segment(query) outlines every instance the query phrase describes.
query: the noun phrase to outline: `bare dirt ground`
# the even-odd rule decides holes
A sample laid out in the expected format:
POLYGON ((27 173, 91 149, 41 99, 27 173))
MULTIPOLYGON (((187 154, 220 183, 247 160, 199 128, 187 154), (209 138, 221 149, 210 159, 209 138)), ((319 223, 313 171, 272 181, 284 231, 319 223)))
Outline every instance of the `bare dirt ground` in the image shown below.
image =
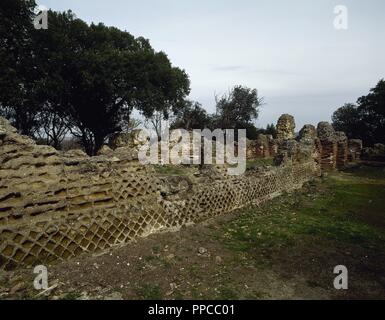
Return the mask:
POLYGON ((385 168, 362 167, 343 172, 333 173, 306 185, 302 190, 281 196, 259 208, 249 208, 171 233, 157 234, 99 255, 81 257, 70 261, 48 266, 49 284, 53 289, 39 296, 32 285, 34 276, 32 269, 0 273, 0 298, 5 299, 226 299, 385 299, 385 168), (333 288, 333 270, 336 265, 345 265, 349 271, 349 289, 341 291, 333 288))

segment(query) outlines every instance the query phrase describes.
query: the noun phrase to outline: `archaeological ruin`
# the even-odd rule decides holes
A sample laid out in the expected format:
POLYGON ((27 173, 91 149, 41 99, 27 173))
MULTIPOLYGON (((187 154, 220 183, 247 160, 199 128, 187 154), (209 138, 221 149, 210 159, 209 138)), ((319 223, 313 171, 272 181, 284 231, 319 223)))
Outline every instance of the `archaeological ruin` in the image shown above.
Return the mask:
POLYGON ((49 146, 39 145, 29 138, 21 135, 4 118, 0 118, 0 268, 9 269, 69 259, 84 253, 91 253, 126 244, 135 239, 159 232, 176 230, 182 226, 199 222, 253 204, 257 205, 273 198, 284 192, 299 188, 306 182, 320 175, 323 170, 331 170, 345 166, 350 161, 356 161, 360 156, 363 144, 358 140, 348 140, 344 133, 334 131, 330 124, 322 122, 316 127, 307 124, 296 137, 294 117, 284 114, 277 123, 277 138, 260 135, 256 141, 248 141, 248 160, 269 157, 274 159, 275 166, 262 167, 251 170, 240 176, 228 176, 225 171, 213 166, 199 168, 200 172, 196 177, 157 174, 152 166, 141 165, 133 148, 125 144, 125 140, 115 138, 115 144, 103 147, 98 156, 90 157, 80 150, 61 152, 49 146))

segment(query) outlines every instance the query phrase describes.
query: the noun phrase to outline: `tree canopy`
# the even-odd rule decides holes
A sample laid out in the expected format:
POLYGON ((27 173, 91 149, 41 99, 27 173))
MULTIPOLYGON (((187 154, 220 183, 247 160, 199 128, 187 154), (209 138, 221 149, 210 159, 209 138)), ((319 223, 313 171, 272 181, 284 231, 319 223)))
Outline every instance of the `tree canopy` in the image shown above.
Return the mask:
POLYGON ((385 143, 385 80, 383 79, 378 82, 376 86, 370 90, 369 94, 361 97, 357 100, 357 104, 353 104, 349 103, 344 105, 335 112, 332 117, 333 125, 336 130, 343 131, 347 134, 349 138, 355 138, 362 139, 365 144, 370 146, 376 143, 385 143))
POLYGON ((187 100, 182 108, 176 112, 174 121, 171 126, 172 129, 177 129, 182 128, 188 130, 199 129, 203 130, 203 129, 212 127, 212 116, 208 114, 206 110, 202 106, 200 103, 187 100))
POLYGON ((22 133, 33 136, 42 130, 54 140, 53 144, 59 144, 61 137, 67 130, 80 139, 87 153, 95 154, 109 134, 120 131, 122 119, 128 121, 133 108, 138 110, 148 118, 156 112, 161 112, 166 115, 181 108, 190 89, 189 79, 185 71, 173 66, 164 52, 156 52, 147 40, 141 37, 136 38, 127 32, 100 24, 89 25, 74 16, 71 11, 61 13, 50 11, 48 16, 49 26, 47 30, 35 30, 32 23, 35 1, 6 0, 1 3, 1 14, 10 18, 1 23, 1 65, 5 71, 0 74, 0 84, 3 89, 0 94, 0 112, 11 120, 22 133), (20 32, 8 32, 15 29, 20 32), (16 20, 15 15, 21 18, 16 20))
POLYGON ((244 86, 238 85, 233 88, 228 95, 224 95, 219 99, 217 99, 216 110, 213 121, 215 127, 225 129, 245 129, 247 134, 247 139, 256 139, 258 131, 253 122, 258 118, 261 105, 263 100, 259 97, 256 89, 252 89, 244 86))
POLYGON ((37 83, 39 82, 40 76, 35 64, 36 56, 34 49, 34 40, 32 36, 34 29, 32 22, 36 5, 35 0, 2 0, 0 3, 0 103, 0 114, 12 120, 16 127, 20 130, 22 134, 32 135, 35 130, 37 124, 35 118, 39 104, 37 91, 38 91, 37 83))
POLYGON ((235 86, 228 95, 224 95, 219 99, 217 99, 216 113, 218 126, 225 129, 240 129, 245 128, 251 124, 253 120, 257 119, 259 114, 259 108, 262 104, 262 100, 258 96, 257 90, 241 86, 235 86))
POLYGON ((33 20, 36 16, 36 4, 34 0, 2 0, 0 6, 0 115, 7 117, 21 133, 60 148, 65 137, 70 134, 79 140, 87 153, 94 156, 110 134, 124 130, 129 125, 133 109, 137 110, 148 119, 168 118, 174 114, 173 128, 198 129, 210 128, 233 129, 246 129, 249 138, 255 139, 258 132, 253 120, 257 119, 261 102, 256 90, 241 86, 234 87, 229 93, 216 100, 216 114, 208 114, 199 103, 185 100, 190 91, 190 81, 185 71, 173 66, 165 53, 155 51, 148 40, 141 37, 135 37, 128 32, 101 24, 88 24, 75 16, 71 11, 63 12, 48 11, 48 29, 34 29, 33 20))
POLYGON ((175 114, 175 118, 171 128, 183 128, 188 130, 195 129, 246 129, 248 139, 257 139, 258 131, 254 124, 254 120, 258 119, 259 109, 263 101, 258 97, 257 90, 238 85, 231 89, 228 95, 224 95, 220 98, 216 100, 216 114, 208 114, 201 104, 197 102, 187 101, 175 114))

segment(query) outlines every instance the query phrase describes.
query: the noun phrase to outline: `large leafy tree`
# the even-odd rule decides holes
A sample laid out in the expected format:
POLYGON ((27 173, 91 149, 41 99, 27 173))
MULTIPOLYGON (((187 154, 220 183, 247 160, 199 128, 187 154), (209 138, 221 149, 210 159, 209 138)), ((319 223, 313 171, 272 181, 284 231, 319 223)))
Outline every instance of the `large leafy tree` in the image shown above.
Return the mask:
MULTIPOLYGON (((12 92, 17 86, 27 92, 20 100, 26 105, 29 98, 28 105, 33 107, 33 115, 34 125, 51 137, 54 145, 59 144, 66 132, 63 125, 81 140, 87 153, 95 154, 109 134, 121 130, 122 120, 129 121, 130 115, 134 108, 142 112, 144 116, 149 117, 158 112, 168 115, 182 106, 190 85, 188 77, 184 71, 172 66, 166 54, 162 52, 156 52, 151 46, 148 40, 140 37, 136 38, 127 32, 100 24, 87 25, 84 21, 77 19, 70 11, 61 13, 49 11, 49 26, 47 30, 34 30, 32 23, 34 1, 27 7, 27 2, 20 0, 12 0, 24 7, 25 33, 21 34, 16 33, 10 36, 16 42, 26 41, 32 49, 20 51, 20 57, 13 65, 20 65, 19 69, 13 68, 12 61, 5 60, 3 64, 10 68, 6 76, 1 75, 1 84, 9 79, 13 81, 7 92, 12 92)), ((24 126, 17 119, 23 113, 17 101, 11 100, 4 94, 0 99, 2 113, 11 109, 15 125, 25 133, 32 135, 34 130, 23 130, 24 126)), ((3 56, 12 58, 13 53, 9 49, 1 51, 3 56)))
POLYGON ((333 126, 336 130, 345 132, 348 137, 353 137, 357 138, 361 137, 364 125, 361 121, 361 116, 359 111, 357 105, 349 103, 347 103, 336 111, 334 113, 332 117, 333 126))
POLYGON ((257 129, 254 124, 254 120, 258 119, 259 109, 262 104, 262 99, 258 97, 258 93, 256 89, 251 89, 240 85, 233 88, 228 95, 224 95, 220 99, 216 99, 216 113, 213 117, 213 122, 215 127, 223 129, 246 129, 248 139, 255 139, 257 135, 257 129))
POLYGON ((252 139, 257 139, 258 131, 253 122, 257 119, 262 101, 258 96, 256 89, 252 89, 242 86, 236 86, 228 94, 216 99, 216 114, 208 114, 199 103, 191 101, 186 101, 184 105, 175 114, 175 118, 172 124, 172 128, 197 129, 202 129, 206 128, 213 129, 246 129, 247 133, 247 138, 252 139))
POLYGON ((332 117, 333 125, 336 130, 345 131, 350 138, 359 138, 363 140, 366 145, 372 145, 376 143, 385 143, 385 80, 381 79, 375 87, 371 89, 368 95, 360 97, 357 101, 357 104, 346 104, 335 112, 332 117))
POLYGON ((22 134, 33 135, 38 125, 37 116, 39 107, 41 104, 37 97, 38 85, 41 75, 36 64, 37 57, 34 45, 33 35, 34 29, 33 25, 34 11, 36 4, 34 0, 2 0, 0 3, 0 114, 9 118, 22 134))
POLYGON ((358 108, 364 127, 363 138, 368 144, 372 145, 375 143, 385 143, 385 80, 381 79, 375 87, 371 89, 368 95, 360 97, 357 102, 359 107, 358 108))
POLYGON ((188 130, 199 129, 212 128, 212 117, 205 111, 200 103, 187 100, 184 106, 177 111, 175 115, 175 118, 171 126, 173 129, 177 129, 182 128, 188 130))
POLYGON ((257 90, 241 86, 235 86, 228 95, 225 95, 219 99, 217 99, 216 111, 216 121, 219 127, 225 129, 240 129, 248 127, 254 120, 258 118, 259 111, 262 101, 258 96, 257 90))
POLYGON ((167 114, 182 105, 184 98, 189 92, 189 79, 185 72, 172 66, 166 55, 162 52, 156 52, 145 38, 136 38, 127 32, 101 24, 89 26, 69 12, 62 13, 50 12, 49 19, 49 28, 39 42, 43 45, 40 49, 46 56, 45 61, 50 61, 46 65, 47 73, 53 76, 53 81, 45 87, 48 91, 47 95, 53 99, 52 103, 59 114, 68 121, 71 132, 81 140, 88 154, 96 153, 108 135, 122 129, 120 125, 123 119, 129 122, 129 116, 134 108, 141 111, 146 117, 151 117, 157 110, 167 114))

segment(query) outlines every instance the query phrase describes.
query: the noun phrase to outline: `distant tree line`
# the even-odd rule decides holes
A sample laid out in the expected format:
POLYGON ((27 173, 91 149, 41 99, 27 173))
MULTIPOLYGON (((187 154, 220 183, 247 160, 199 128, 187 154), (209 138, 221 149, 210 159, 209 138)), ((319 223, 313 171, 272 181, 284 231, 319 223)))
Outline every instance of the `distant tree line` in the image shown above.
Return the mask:
MULTIPOLYGON (((70 135, 77 138, 86 152, 91 155, 95 154, 110 135, 137 124, 131 116, 133 109, 137 110, 146 118, 156 124, 159 120, 173 118, 173 128, 183 127, 187 129, 206 128, 247 129, 248 137, 254 139, 259 132, 252 122, 257 119, 261 101, 256 90, 240 86, 234 87, 229 94, 216 99, 216 114, 209 115, 199 103, 186 100, 190 90, 190 81, 185 71, 173 66, 164 52, 156 52, 151 46, 148 40, 141 37, 136 38, 129 33, 100 23, 90 25, 78 18, 71 12, 48 12, 48 30, 36 30, 32 22, 36 15, 35 11, 36 5, 35 0, 1 0, 0 5, 0 115, 8 118, 21 134, 43 139, 48 144, 60 149, 65 138, 70 135)), ((266 130, 273 132, 274 128, 270 126, 266 130)))
POLYGON ((378 82, 376 86, 370 90, 369 94, 358 99, 356 104, 348 103, 337 110, 332 117, 333 125, 336 130, 343 131, 346 133, 349 138, 353 138, 362 139, 365 145, 370 146, 376 143, 385 143, 385 80, 383 79, 378 82))

